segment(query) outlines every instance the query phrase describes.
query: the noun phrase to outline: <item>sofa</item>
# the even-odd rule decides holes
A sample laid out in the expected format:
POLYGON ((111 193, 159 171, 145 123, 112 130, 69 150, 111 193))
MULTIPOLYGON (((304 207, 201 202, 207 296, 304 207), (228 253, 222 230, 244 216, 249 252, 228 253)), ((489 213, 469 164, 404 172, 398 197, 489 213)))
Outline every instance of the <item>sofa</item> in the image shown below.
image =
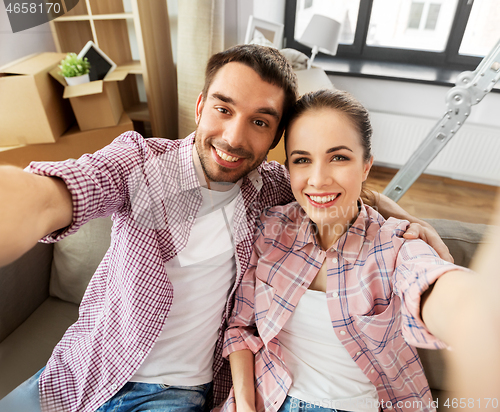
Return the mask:
MULTIPOLYGON (((50 356, 52 350, 65 331, 77 318, 79 305, 87 284, 110 244, 111 219, 96 219, 83 226, 76 234, 69 236, 56 244, 38 244, 16 261, 0 269, 0 399, 21 383, 43 367, 50 356)), ((447 220, 428 220, 436 229, 449 248, 457 264, 468 267, 477 247, 481 242, 488 229, 487 225, 465 223, 447 220)), ((446 350, 418 350, 431 388, 440 410, 447 409, 444 405, 445 400, 453 396, 453 389, 444 384, 446 350)))

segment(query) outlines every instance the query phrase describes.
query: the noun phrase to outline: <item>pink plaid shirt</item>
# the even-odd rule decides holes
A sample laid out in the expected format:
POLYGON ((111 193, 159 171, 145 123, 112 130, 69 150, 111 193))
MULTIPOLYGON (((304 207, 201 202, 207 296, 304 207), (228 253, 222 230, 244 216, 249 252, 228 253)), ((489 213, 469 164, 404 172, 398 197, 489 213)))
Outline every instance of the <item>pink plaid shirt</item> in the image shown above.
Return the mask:
MULTIPOLYGON (((291 382, 277 336, 326 259, 327 265, 327 299, 332 325, 337 336, 356 363, 377 389, 381 408, 399 411, 433 411, 431 393, 416 351, 411 345, 428 348, 444 348, 444 344, 428 333, 420 317, 420 296, 439 276, 458 267, 440 259, 432 248, 420 240, 407 241, 401 237, 410 223, 392 218, 386 221, 371 207, 363 205, 356 221, 344 235, 327 251, 321 249, 312 231, 314 226, 297 203, 270 208, 258 219, 254 249, 248 269, 236 293, 234 308, 225 337, 223 357, 237 350, 250 349, 255 355, 256 402, 258 411, 277 411, 287 395, 291 382)), ((235 411, 233 391, 224 406, 223 411, 235 411)))
MULTIPOLYGON (((185 247, 202 201, 198 180, 192 160, 194 133, 183 140, 146 139, 134 132, 126 132, 103 149, 91 155, 84 155, 80 159, 54 163, 32 163, 27 170, 33 173, 59 177, 65 181, 73 197, 73 222, 69 228, 44 238, 44 242, 54 242, 76 231, 85 223, 94 218, 112 215, 113 223, 111 246, 90 282, 81 304, 78 321, 70 327, 56 347, 41 376, 39 385, 42 407, 45 411, 93 411, 118 392, 137 370, 151 349, 162 329, 172 304, 173 288, 163 265, 185 247)), ((245 177, 241 188, 242 196, 236 207, 234 218, 234 233, 237 282, 229 297, 221 323, 214 361, 214 400, 217 404, 227 397, 231 383, 228 362, 221 356, 224 330, 233 306, 236 287, 247 267, 251 254, 255 220, 265 207, 290 202, 292 198, 287 172, 281 164, 265 163, 245 177)))

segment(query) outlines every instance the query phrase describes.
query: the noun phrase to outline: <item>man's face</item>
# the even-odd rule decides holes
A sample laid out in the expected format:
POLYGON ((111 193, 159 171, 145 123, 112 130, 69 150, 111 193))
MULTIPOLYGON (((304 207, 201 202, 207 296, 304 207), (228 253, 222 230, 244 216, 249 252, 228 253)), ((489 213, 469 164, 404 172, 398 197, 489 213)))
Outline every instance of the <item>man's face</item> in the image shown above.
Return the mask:
POLYGON ((207 181, 234 183, 254 169, 263 161, 276 135, 283 111, 284 91, 279 87, 266 82, 251 68, 241 63, 231 62, 222 67, 216 74, 204 100, 201 93, 196 103, 196 120, 197 126, 195 143, 207 181))

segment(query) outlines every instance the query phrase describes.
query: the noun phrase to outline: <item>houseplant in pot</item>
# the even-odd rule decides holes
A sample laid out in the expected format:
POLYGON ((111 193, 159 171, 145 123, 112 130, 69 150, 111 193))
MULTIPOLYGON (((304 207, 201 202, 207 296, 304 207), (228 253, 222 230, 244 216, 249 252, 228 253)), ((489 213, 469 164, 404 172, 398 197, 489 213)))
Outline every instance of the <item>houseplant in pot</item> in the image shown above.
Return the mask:
POLYGON ((60 74, 65 77, 66 81, 69 86, 85 83, 90 81, 89 74, 90 68, 90 64, 87 58, 80 58, 74 53, 68 53, 68 55, 62 60, 60 66, 59 64, 60 74))

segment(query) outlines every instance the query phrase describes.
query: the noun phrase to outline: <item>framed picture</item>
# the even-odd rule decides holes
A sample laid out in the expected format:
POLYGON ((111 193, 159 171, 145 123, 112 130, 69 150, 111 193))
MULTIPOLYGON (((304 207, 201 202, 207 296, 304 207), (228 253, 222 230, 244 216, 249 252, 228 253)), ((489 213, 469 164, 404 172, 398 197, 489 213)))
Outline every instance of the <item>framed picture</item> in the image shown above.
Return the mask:
POLYGON ((273 46, 279 49, 282 48, 284 26, 283 24, 271 22, 257 18, 256 19, 252 14, 249 19, 245 40, 245 44, 254 43, 264 45, 273 46))
POLYGON ((97 45, 92 41, 88 41, 84 47, 79 54, 78 57, 82 58, 87 57, 91 67, 89 75, 91 81, 102 80, 116 68, 117 66, 103 51, 99 49, 97 45))

